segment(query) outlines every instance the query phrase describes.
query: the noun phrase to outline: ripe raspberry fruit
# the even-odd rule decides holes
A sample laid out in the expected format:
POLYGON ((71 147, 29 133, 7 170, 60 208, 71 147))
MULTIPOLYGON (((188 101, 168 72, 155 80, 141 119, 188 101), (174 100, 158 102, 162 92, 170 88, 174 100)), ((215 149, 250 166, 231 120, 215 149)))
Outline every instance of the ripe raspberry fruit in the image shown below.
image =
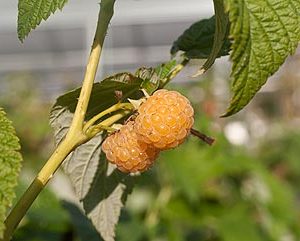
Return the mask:
POLYGON ((148 169, 153 163, 159 154, 159 150, 150 145, 143 142, 139 139, 134 129, 134 124, 132 120, 125 125, 123 125, 119 131, 111 135, 106 138, 102 145, 102 149, 106 155, 107 159, 112 163, 116 165, 118 169, 124 172, 128 172, 133 173, 138 172, 142 172, 148 169))
POLYGON ((135 128, 140 137, 144 142, 152 145, 161 150, 164 150, 173 148, 184 142, 184 141, 189 134, 194 122, 194 111, 188 99, 176 91, 162 90, 157 91, 151 96, 138 108, 138 115, 135 121, 135 128))

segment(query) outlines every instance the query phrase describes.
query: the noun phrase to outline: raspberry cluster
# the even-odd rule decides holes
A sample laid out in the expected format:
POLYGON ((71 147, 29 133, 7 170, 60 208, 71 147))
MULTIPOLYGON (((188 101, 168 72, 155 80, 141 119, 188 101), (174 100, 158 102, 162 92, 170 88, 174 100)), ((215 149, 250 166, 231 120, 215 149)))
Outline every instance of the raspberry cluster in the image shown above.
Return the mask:
POLYGON ((106 154, 107 159, 112 163, 116 165, 121 171, 126 172, 142 172, 149 168, 157 157, 159 152, 156 148, 143 142, 139 139, 137 134, 134 129, 134 122, 130 121, 125 125, 123 125, 119 131, 113 134, 106 138, 102 145, 102 149, 106 154))
POLYGON ((119 131, 107 137, 103 143, 102 148, 105 153, 108 160, 116 165, 122 172, 142 172, 148 169, 154 162, 160 151, 174 148, 183 143, 186 138, 189 134, 194 122, 194 111, 188 99, 176 91, 162 90, 157 91, 144 102, 137 110, 138 114, 135 120, 129 122, 122 126, 119 131))
POLYGON ((138 110, 138 115, 135 122, 136 131, 140 136, 143 141, 154 146, 160 150, 164 150, 173 148, 184 142, 184 141, 189 134, 191 128, 194 122, 194 112, 189 100, 178 92, 161 89, 157 91, 151 96, 147 100, 146 102, 142 104, 138 110))

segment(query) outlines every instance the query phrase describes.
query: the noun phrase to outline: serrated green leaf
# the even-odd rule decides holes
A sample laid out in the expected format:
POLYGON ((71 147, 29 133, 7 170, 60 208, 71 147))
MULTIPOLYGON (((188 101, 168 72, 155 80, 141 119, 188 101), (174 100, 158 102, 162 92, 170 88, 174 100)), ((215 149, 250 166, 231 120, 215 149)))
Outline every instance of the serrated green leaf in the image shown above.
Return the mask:
MULTIPOLYGON (((171 50, 171 54, 174 55, 179 51, 183 51, 185 56, 190 59, 205 59, 209 57, 213 49, 215 30, 216 32, 216 22, 215 15, 209 19, 204 19, 197 22, 193 24, 186 30, 184 32, 173 44, 171 50)), ((230 47, 230 42, 226 37, 226 40, 222 46, 216 57, 220 57, 226 55, 228 55, 230 47)))
POLYGON ((241 110, 250 101, 271 75, 275 73, 289 55, 294 52, 300 39, 300 2, 295 0, 291 1, 287 0, 226 0, 231 25, 230 30, 230 34, 233 39, 231 59, 233 63, 232 71, 231 75, 233 96, 229 107, 223 116, 229 116, 241 110))
MULTIPOLYGON (((65 172, 69 177, 74 188, 77 196, 84 206, 85 211, 95 227, 100 233, 105 240, 112 240, 114 236, 114 229, 119 217, 120 211, 123 205, 123 201, 128 193, 128 189, 131 184, 124 179, 126 175, 118 172, 117 170, 112 173, 118 173, 119 179, 114 179, 111 182, 112 178, 107 171, 107 162, 105 158, 100 159, 101 153, 101 145, 103 137, 99 134, 91 140, 76 148, 67 158, 63 164, 63 168, 65 172), (97 181, 97 185, 93 184, 97 181)), ((87 113, 87 119, 104 110, 117 102, 116 91, 122 94, 122 99, 131 98, 136 98, 142 93, 139 91, 142 80, 129 73, 121 73, 107 78, 99 83, 95 83, 93 87, 87 113)), ((80 88, 59 97, 53 108, 50 115, 50 122, 55 132, 56 143, 59 143, 65 135, 71 123, 80 91, 80 88)))
POLYGON ((69 177, 75 190, 77 197, 81 200, 85 197, 89 190, 92 183, 98 167, 101 150, 102 136, 98 134, 98 136, 83 144, 70 154, 63 164, 63 168, 65 172, 69 177))
POLYGON ((17 179, 20 171, 22 158, 19 152, 20 148, 19 140, 15 134, 15 131, 10 120, 8 120, 6 115, 4 111, 0 107, 0 238, 2 238, 5 227, 4 224, 7 209, 11 206, 13 198, 15 197, 14 189, 17 184, 17 179))
POLYGON ((19 0, 18 3, 18 36, 21 41, 23 41, 26 36, 28 35, 31 30, 36 28, 41 22, 43 20, 47 20, 49 16, 53 13, 58 9, 60 9, 61 10, 67 1, 68 0, 19 0))

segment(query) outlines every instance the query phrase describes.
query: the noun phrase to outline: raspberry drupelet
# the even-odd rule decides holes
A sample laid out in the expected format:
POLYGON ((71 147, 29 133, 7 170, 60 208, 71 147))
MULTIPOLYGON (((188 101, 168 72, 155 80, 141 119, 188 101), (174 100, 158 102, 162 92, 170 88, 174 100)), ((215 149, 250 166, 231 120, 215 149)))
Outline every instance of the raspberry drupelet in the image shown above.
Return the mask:
POLYGON ((123 172, 131 173, 142 172, 148 169, 153 163, 159 154, 159 150, 154 147, 153 146, 143 142, 139 139, 134 129, 134 125, 133 121, 131 121, 124 125, 123 125, 119 131, 114 133, 106 138, 102 145, 102 149, 106 155, 106 156, 109 161, 117 166, 117 168, 123 172))
POLYGON ((138 115, 135 121, 135 130, 143 142, 150 144, 161 150, 165 150, 174 148, 183 143, 186 138, 189 134, 194 122, 194 111, 189 100, 178 92, 161 89, 157 91, 151 96, 138 108, 138 115))

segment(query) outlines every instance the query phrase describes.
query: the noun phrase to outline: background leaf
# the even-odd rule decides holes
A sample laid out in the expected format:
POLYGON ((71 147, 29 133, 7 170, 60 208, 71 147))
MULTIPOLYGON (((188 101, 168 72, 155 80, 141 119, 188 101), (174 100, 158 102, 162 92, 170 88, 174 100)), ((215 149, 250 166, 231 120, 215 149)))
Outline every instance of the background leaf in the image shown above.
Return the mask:
POLYGON ((96 171, 96 173, 88 194, 84 197, 83 202, 84 209, 94 224, 96 229, 100 232, 103 238, 108 241, 114 240, 115 232, 115 226, 118 222, 121 210, 126 200, 127 196, 131 191, 133 186, 133 178, 128 174, 124 174, 119 171, 112 165, 107 162, 104 153, 100 160, 103 164, 98 166, 100 167, 96 171))
POLYGON ((230 30, 230 34, 233 39, 231 59, 233 63, 231 75, 233 97, 232 97, 230 105, 224 116, 232 115, 242 109, 254 96, 267 80, 283 63, 289 54, 294 52, 300 39, 300 17, 299 13, 300 5, 300 1, 279 0, 270 0, 266 1, 260 0, 255 1, 249 0, 226 0, 231 25, 230 30))
MULTIPOLYGON (((197 22, 193 24, 186 30, 184 32, 173 44, 171 50, 171 54, 174 55, 179 51, 183 51, 185 56, 190 59, 204 59, 209 57, 213 49, 214 40, 214 36, 216 31, 216 17, 214 16, 209 19, 204 19, 197 22)), ((227 38, 220 50, 217 54, 216 57, 224 56, 229 54, 230 42, 227 38)))
MULTIPOLYGON (((122 99, 131 98, 137 98, 141 95, 138 91, 142 82, 142 80, 129 73, 121 73, 104 79, 102 82, 93 84, 93 87, 86 116, 86 119, 89 119, 98 113, 118 102, 118 98, 116 96, 116 91, 122 92, 122 99)), ((58 98, 56 102, 51 111, 50 119, 51 125, 55 125, 53 129, 59 129, 60 126, 56 126, 60 121, 59 120, 66 116, 62 112, 68 111, 74 113, 81 88, 78 88, 63 95, 58 98), (51 123, 53 119, 55 122, 51 123)), ((61 123, 65 122, 63 119, 61 123)))
POLYGON ((24 39, 29 33, 32 29, 34 29, 40 24, 42 20, 47 20, 49 16, 53 13, 58 9, 60 9, 61 10, 67 1, 68 0, 19 0, 18 5, 18 36, 21 41, 25 40, 24 39))
POLYGON ((214 39, 212 49, 206 61, 200 69, 196 75, 200 75, 201 74, 207 70, 212 66, 216 59, 216 58, 220 56, 220 52, 225 51, 221 48, 225 45, 226 48, 229 48, 230 44, 228 39, 229 27, 229 19, 227 13, 225 13, 224 4, 223 0, 214 0, 215 18, 215 28, 214 39))
POLYGON ((253 241, 253 240, 260 241, 264 240, 260 236, 256 225, 251 216, 247 216, 249 208, 245 205, 240 204, 236 207, 230 209, 220 220, 218 224, 220 233, 224 241, 232 241, 236 240, 253 241))
MULTIPOLYGON (((103 137, 99 134, 88 142, 80 146, 67 157, 63 164, 64 171, 69 177, 75 189, 76 195, 83 204, 84 209, 87 215, 105 240, 113 240, 115 226, 118 221, 121 209, 128 193, 131 189, 131 181, 127 174, 122 173, 117 170, 112 171, 113 168, 101 153, 101 145, 103 137)), ((122 92, 122 98, 136 98, 142 93, 139 91, 142 80, 129 73, 121 73, 116 75, 109 77, 99 83, 95 83, 92 92, 87 112, 87 118, 89 118, 118 102, 115 91, 122 92)), ((70 125, 80 92, 80 88, 59 97, 52 110, 50 116, 50 122, 55 132, 56 143, 59 143, 66 133, 70 125)))
POLYGON ((20 171, 22 158, 19 152, 20 148, 19 141, 15 134, 15 131, 12 125, 11 121, 8 120, 6 115, 4 111, 0 107, 0 238, 2 238, 5 227, 4 226, 4 222, 7 208, 11 206, 13 198, 15 197, 14 189, 17 183, 18 175, 20 171))
POLYGON ((72 203, 67 201, 63 201, 62 204, 65 210, 67 210, 71 218, 70 219, 74 228, 75 231, 79 237, 82 241, 86 240, 91 241, 98 241, 102 240, 97 232, 92 225, 91 221, 87 219, 87 218, 82 212, 76 205, 72 203))

